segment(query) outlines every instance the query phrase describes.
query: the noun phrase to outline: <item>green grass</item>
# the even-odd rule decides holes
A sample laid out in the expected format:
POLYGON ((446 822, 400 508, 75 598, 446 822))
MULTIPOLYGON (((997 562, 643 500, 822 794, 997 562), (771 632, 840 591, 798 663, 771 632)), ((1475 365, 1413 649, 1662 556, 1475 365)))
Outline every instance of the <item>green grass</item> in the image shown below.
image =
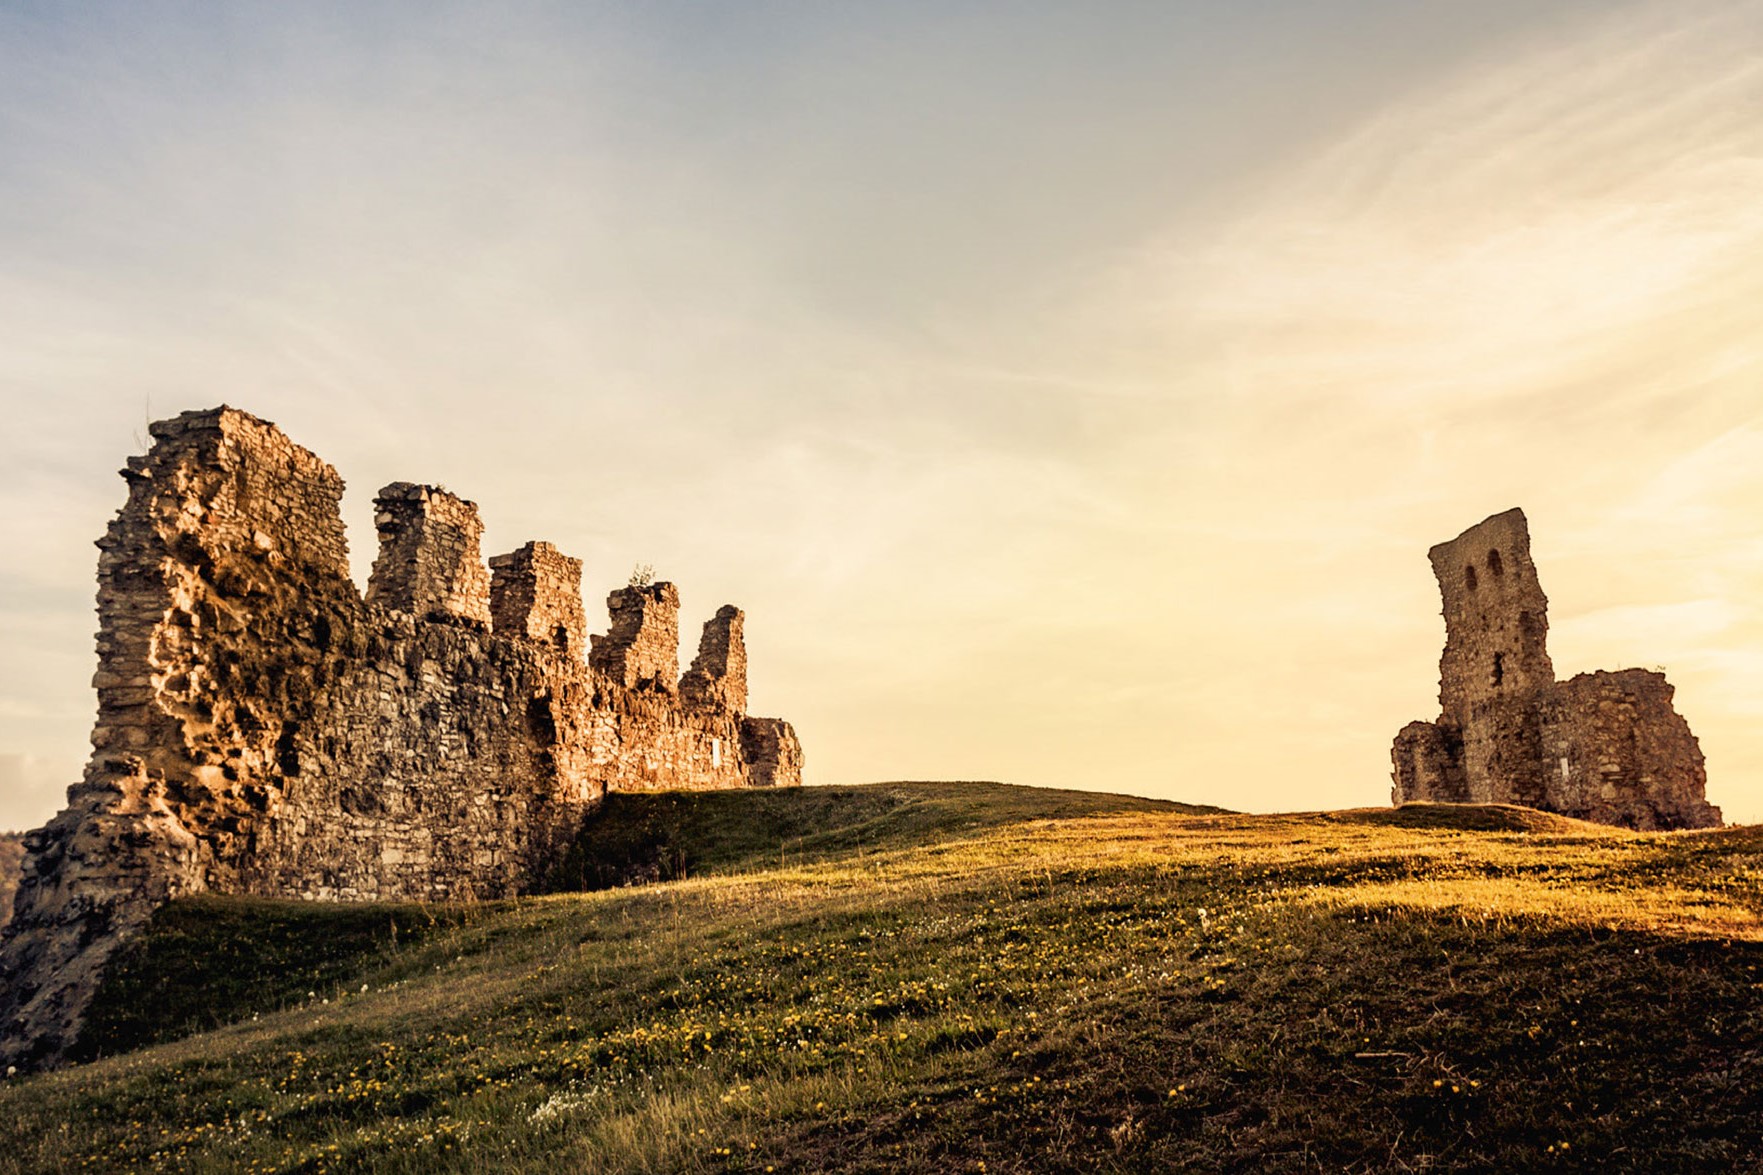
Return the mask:
POLYGON ((0 1168, 13 1170, 338 1171, 1400 1171, 1735 1170, 1763 1164, 1763 839, 1753 831, 1640 835, 1510 810, 1439 808, 1268 817, 1207 814, 984 785, 891 786, 794 796, 655 797, 618 815, 620 845, 675 845, 687 863, 683 880, 483 906, 439 919, 395 946, 371 927, 402 912, 207 900, 168 917, 184 943, 160 955, 149 942, 132 983, 204 988, 240 964, 221 953, 277 924, 283 943, 225 1005, 261 1017, 78 1068, 0 1085, 0 1168), (323 965, 340 977, 313 999, 278 977, 323 965), (824 803, 825 834, 791 821, 824 803), (299 942, 331 951, 320 964, 302 956, 299 942), (340 919, 329 944, 319 922, 340 919))
POLYGON ((551 891, 579 891, 713 873, 781 867, 844 855, 900 848, 1002 825, 1041 819, 1065 819, 1136 812, 1221 813, 1222 809, 1112 794, 1015 786, 993 782, 898 782, 855 786, 800 788, 749 792, 678 792, 610 794, 592 817, 579 843, 547 880, 551 891))
POLYGON ((460 926, 478 912, 469 907, 367 904, 342 906, 204 895, 172 903, 155 912, 147 934, 121 950, 111 963, 73 1055, 80 1060, 120 1053, 316 1000, 339 998, 363 973, 393 967, 401 954, 438 930, 460 926))

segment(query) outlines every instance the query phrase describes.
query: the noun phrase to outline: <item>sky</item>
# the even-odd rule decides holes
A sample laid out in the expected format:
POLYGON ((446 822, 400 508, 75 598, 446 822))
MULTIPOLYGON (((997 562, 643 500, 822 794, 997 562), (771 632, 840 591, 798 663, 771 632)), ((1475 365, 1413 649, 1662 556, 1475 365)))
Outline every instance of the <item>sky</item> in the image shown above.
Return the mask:
POLYGON ((1763 1, 1357 0, 682 3, 32 3, 0 2, 0 774, 0 828, 41 824, 80 774, 93 715, 94 546, 125 494, 115 474, 156 419, 225 402, 271 419, 342 472, 356 578, 373 560, 372 493, 396 479, 441 484, 481 504, 487 556, 540 537, 583 559, 589 612, 640 563, 680 585, 685 648, 720 603, 746 608, 753 710, 796 723, 812 783, 971 778, 1130 792, 1265 812, 1388 803, 1390 738, 1409 720, 1435 717, 1442 621, 1426 548, 1516 504, 1529 514, 1558 672, 1663 666, 1708 758, 1708 795, 1733 821, 1763 821, 1763 209, 1763 1))

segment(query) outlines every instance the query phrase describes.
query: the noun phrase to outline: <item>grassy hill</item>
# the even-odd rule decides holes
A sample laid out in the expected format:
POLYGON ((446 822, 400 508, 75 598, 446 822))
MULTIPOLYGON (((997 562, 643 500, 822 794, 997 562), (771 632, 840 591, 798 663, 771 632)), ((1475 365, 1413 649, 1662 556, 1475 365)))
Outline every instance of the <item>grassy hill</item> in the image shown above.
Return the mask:
POLYGON ((210 898, 168 906, 110 983, 87 1045, 95 1053, 169 1040, 67 1071, 0 1084, 0 1169, 235 1171, 1106 1171, 1731 1170, 1763 1164, 1763 834, 1747 829, 1668 835, 1626 833, 1510 808, 1432 808, 1248 817, 1123 798, 973 784, 897 785, 741 795, 619 797, 552 881, 609 888, 472 907, 321 907, 210 898))

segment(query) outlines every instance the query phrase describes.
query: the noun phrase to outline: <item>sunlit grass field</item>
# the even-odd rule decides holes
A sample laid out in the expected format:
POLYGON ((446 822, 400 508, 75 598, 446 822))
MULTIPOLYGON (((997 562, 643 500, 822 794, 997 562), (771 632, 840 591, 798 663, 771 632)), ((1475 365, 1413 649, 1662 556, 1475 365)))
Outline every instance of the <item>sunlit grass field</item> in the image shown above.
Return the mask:
POLYGON ((875 1172, 1747 1170, 1763 1160, 1763 833, 1631 834, 1508 808, 1438 808, 1248 817, 1139 800, 978 784, 897 784, 748 795, 620 797, 553 883, 609 887, 472 907, 327 907, 213 898, 174 904, 120 968, 94 1015, 89 1065, 0 1084, 0 1170, 875 1172))

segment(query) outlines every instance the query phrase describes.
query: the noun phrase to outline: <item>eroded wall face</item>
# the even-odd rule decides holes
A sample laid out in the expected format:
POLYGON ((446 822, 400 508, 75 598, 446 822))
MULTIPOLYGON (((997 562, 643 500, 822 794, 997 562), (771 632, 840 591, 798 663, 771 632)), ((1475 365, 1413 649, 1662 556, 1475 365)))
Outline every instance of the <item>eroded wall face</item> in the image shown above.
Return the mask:
POLYGON ((744 639, 744 613, 732 606, 724 606, 704 625, 697 654, 691 666, 680 682, 681 695, 687 705, 701 709, 722 709, 743 714, 747 705, 747 660, 744 639))
POLYGON ((800 780, 803 763, 802 749, 793 729, 787 722, 766 718, 749 718, 742 724, 741 735, 744 752, 751 769, 751 781, 754 786, 769 787, 793 786, 800 780))
POLYGON ((323 708, 330 646, 361 605, 347 576, 347 555, 338 508, 343 484, 331 468, 254 418, 224 410, 155 424, 153 451, 128 463, 129 500, 99 542, 98 718, 91 759, 61 814, 26 838, 27 853, 0 961, 0 1051, 10 1065, 56 1057, 71 1044, 82 1012, 112 951, 165 900, 204 889, 241 890, 268 813, 282 805, 280 743, 286 730, 323 708))
POLYGON ((1547 602, 1531 557, 1528 530, 1523 514, 1515 510, 1491 517, 1452 541, 1435 546, 1428 554, 1441 592, 1447 637, 1440 665, 1440 701, 1444 716, 1466 727, 1480 704, 1503 702, 1555 681, 1547 648, 1547 602))
POLYGON ((564 555, 549 543, 531 542, 514 552, 491 559, 491 611, 496 635, 547 644, 578 662, 585 657, 588 637, 581 595, 581 561, 564 555))
POLYGON ((11 915, 14 893, 16 889, 24 853, 22 836, 10 833, 0 833, 0 929, 4 928, 11 915))
POLYGON ((723 692, 682 704, 675 675, 678 594, 670 583, 616 593, 603 673, 584 663, 578 563, 539 543, 499 559, 496 591, 477 549, 482 528, 473 505, 434 487, 398 483, 376 501, 381 546, 365 600, 349 579, 337 473, 268 424, 224 408, 155 425, 152 453, 129 463, 130 498, 100 544, 98 717, 92 759, 62 814, 28 837, 15 914, 0 954, 0 1061, 27 1064, 63 1053, 108 956, 166 899, 201 890, 321 899, 446 899, 507 897, 535 885, 576 836, 586 811, 609 789, 716 788, 800 783, 800 753, 787 723, 750 719, 723 692), (747 729, 755 721, 778 729, 755 743, 747 729))
POLYGON ((421 619, 458 618, 484 625, 490 622, 489 577, 480 552, 482 525, 476 506, 435 487, 398 482, 383 489, 375 500, 375 520, 380 546, 369 580, 367 604, 406 613, 421 619))
POLYGON ((1392 746, 1393 801, 1516 803, 1606 823, 1649 829, 1717 826, 1721 813, 1704 799, 1706 777, 1699 745, 1672 705, 1673 689, 1660 674, 1636 670, 1587 674, 1557 684, 1546 647, 1547 605, 1531 556, 1527 522, 1515 509, 1492 517, 1429 552, 1444 604, 1447 638, 1441 662, 1440 717, 1435 723, 1410 723, 1392 746))
POLYGON ((1421 799, 1433 802, 1472 802, 1463 773, 1461 738, 1455 727, 1440 723, 1412 722, 1398 734, 1392 753, 1397 804, 1406 799, 1421 799))
POLYGON ((1673 709, 1674 690, 1662 673, 1635 669, 1579 675, 1558 686, 1558 704, 1548 712, 1545 728, 1545 757, 1555 774, 1549 793, 1558 811, 1585 819, 1646 829, 1719 826, 1720 811, 1704 800, 1706 774, 1702 752, 1686 721, 1673 709))
POLYGON ((662 582, 616 589, 605 600, 611 621, 610 632, 591 636, 589 662, 597 674, 608 682, 624 688, 673 692, 678 686, 678 594, 674 584, 662 582))

